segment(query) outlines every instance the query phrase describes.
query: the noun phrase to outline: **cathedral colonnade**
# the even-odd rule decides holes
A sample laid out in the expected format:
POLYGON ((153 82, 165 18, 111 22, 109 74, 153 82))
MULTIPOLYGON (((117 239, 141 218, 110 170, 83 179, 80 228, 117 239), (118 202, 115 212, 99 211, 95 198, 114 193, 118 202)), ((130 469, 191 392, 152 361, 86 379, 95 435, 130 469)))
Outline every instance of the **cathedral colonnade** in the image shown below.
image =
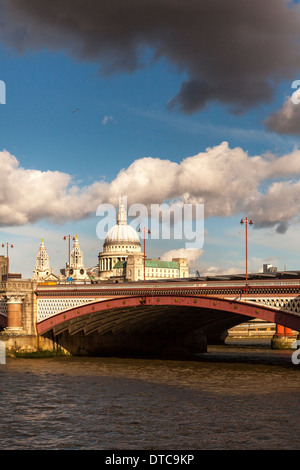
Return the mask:
POLYGON ((109 257, 104 257, 100 258, 99 263, 99 267, 101 272, 104 271, 112 271, 115 265, 118 261, 126 261, 127 258, 124 256, 119 257, 115 257, 107 256, 109 257))

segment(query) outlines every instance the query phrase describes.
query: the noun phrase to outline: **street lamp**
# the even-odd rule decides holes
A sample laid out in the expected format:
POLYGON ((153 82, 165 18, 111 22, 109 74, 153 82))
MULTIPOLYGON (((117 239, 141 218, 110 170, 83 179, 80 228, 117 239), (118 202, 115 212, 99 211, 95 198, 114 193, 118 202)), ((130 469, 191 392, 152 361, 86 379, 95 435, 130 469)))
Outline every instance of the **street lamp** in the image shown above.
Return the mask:
POLYGON ((2 244, 2 247, 5 247, 6 244, 7 249, 7 281, 8 283, 9 267, 9 261, 8 250, 9 246, 11 248, 13 248, 13 245, 8 243, 8 242, 5 244, 2 244))
MULTIPOLYGON (((146 232, 145 226, 143 230, 144 230, 144 283, 145 281, 145 262, 146 258, 145 243, 145 230, 146 232)), ((150 229, 148 229, 147 233, 149 234, 151 233, 150 229)), ((138 232, 142 232, 141 228, 139 228, 138 232)))
POLYGON ((242 226, 245 222, 246 232, 246 288, 247 286, 247 279, 248 275, 247 262, 248 254, 247 243, 248 245, 247 236, 247 230, 248 222, 250 226, 254 224, 253 223, 251 219, 250 221, 246 216, 246 218, 242 219, 244 218, 241 219, 240 223, 242 226))
POLYGON ((63 239, 66 240, 68 239, 69 240, 68 247, 69 264, 69 279, 70 277, 70 241, 72 237, 72 240, 75 240, 75 237, 70 236, 72 235, 66 235, 68 236, 64 236, 63 239))

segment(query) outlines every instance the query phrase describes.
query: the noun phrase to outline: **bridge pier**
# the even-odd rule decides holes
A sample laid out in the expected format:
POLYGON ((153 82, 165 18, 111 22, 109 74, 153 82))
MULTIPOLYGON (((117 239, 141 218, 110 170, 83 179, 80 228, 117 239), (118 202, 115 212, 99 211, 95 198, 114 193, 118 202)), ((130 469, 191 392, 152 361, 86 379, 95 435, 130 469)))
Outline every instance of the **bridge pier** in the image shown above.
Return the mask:
POLYGON ((7 292, 4 296, 6 300, 7 308, 7 325, 6 330, 13 332, 23 332, 22 317, 22 303, 26 295, 22 293, 11 292, 11 293, 7 292))
POLYGON ((278 324, 276 324, 276 332, 271 341, 271 348, 274 349, 292 349, 292 346, 296 339, 296 337, 293 333, 291 329, 278 324))
POLYGON ((215 330, 217 331, 213 331, 211 328, 209 331, 205 331, 206 338, 207 340, 207 344, 212 345, 225 345, 226 343, 226 339, 229 336, 228 329, 221 331, 218 329, 215 330))

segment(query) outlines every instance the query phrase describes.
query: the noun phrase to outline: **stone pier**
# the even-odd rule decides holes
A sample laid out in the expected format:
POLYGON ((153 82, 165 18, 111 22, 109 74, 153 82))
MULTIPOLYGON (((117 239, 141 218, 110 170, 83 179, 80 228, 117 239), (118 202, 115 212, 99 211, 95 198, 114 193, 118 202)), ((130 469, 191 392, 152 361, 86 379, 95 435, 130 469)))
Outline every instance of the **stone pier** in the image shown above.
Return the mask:
POLYGON ((297 338, 293 333, 291 329, 278 324, 276 324, 276 332, 271 341, 271 348, 274 349, 292 349, 295 342, 297 338))
POLYGON ((16 332, 20 333, 23 331, 22 318, 22 303, 25 298, 25 294, 21 292, 20 293, 12 292, 7 292, 3 295, 6 300, 7 308, 7 328, 6 328, 8 332, 16 332))
POLYGON ((9 279, 11 280, 1 282, 0 296, 3 301, 1 305, 2 320, 7 317, 5 328, 0 333, 0 339, 5 345, 6 355, 9 356, 44 352, 57 353, 57 345, 51 340, 37 335, 36 326, 36 301, 35 290, 37 283, 28 279, 9 279))

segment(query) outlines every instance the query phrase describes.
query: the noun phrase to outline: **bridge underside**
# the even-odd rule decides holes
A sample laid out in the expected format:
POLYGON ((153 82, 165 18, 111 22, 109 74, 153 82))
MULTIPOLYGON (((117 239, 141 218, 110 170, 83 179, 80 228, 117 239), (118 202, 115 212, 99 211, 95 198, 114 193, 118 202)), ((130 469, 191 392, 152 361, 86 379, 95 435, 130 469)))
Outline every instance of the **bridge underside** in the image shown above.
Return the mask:
POLYGON ((149 307, 141 306, 140 307, 112 309, 106 312, 93 313, 83 318, 77 318, 68 320, 46 332, 45 336, 55 339, 56 343, 73 354, 92 354, 131 353, 160 354, 164 352, 202 352, 206 350, 208 340, 215 344, 219 342, 223 332, 242 321, 248 321, 250 317, 238 317, 233 314, 225 314, 221 311, 210 312, 204 309, 192 309, 188 307, 156 306, 149 307))
POLYGON ((115 352, 160 353, 164 351, 185 349, 190 352, 205 351, 207 335, 216 344, 219 340, 221 332, 228 329, 242 321, 246 321, 249 317, 238 318, 234 315, 216 311, 212 314, 204 309, 195 311, 188 307, 179 307, 175 309, 171 306, 149 307, 142 306, 133 308, 113 309, 105 313, 101 312, 91 314, 84 318, 72 319, 54 327, 51 332, 59 343, 68 350, 72 348, 73 341, 78 345, 80 350, 87 350, 93 349, 95 354, 99 352, 115 352))
POLYGON ((285 316, 271 309, 223 299, 210 298, 162 296, 158 298, 154 297, 135 297, 112 299, 108 301, 97 302, 63 312, 42 322, 37 325, 38 333, 50 338, 59 346, 74 354, 92 354, 96 355, 124 353, 135 354, 161 354, 165 352, 205 352, 207 344, 216 344, 220 342, 223 333, 235 325, 256 317, 276 322, 276 316, 281 315, 281 323, 287 322, 285 316))

